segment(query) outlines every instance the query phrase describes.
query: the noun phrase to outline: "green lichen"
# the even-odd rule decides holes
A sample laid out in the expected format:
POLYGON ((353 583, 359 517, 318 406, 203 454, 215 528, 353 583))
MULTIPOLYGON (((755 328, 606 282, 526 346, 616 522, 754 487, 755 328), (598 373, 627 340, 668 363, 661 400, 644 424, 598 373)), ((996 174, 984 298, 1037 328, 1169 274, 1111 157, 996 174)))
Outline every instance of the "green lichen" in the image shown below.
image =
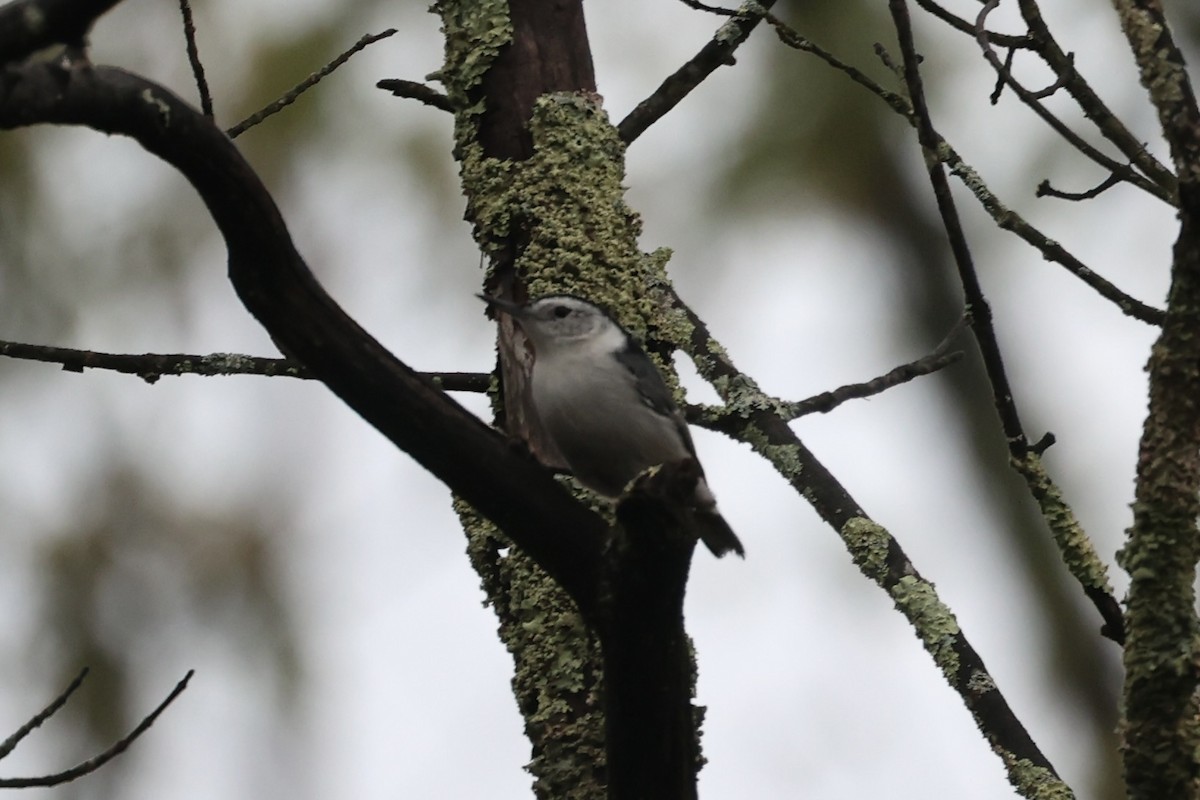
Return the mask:
POLYGON ((989 673, 978 670, 974 670, 969 677, 967 684, 969 690, 977 695, 982 695, 996 690, 996 685, 993 678, 989 673))
POLYGON ((768 460, 785 479, 794 484, 798 483, 804 470, 800 446, 793 444, 780 445, 771 443, 769 437, 756 424, 748 423, 740 431, 739 438, 768 460))
POLYGON ((909 620, 916 630, 923 644, 943 673, 952 684, 957 680, 960 664, 955 648, 960 630, 952 611, 940 600, 932 584, 916 576, 907 575, 900 578, 894 585, 887 587, 897 607, 909 620))
POLYGON ((737 10, 736 14, 720 27, 714 36, 715 41, 728 45, 736 45, 746 38, 748 34, 745 26, 752 21, 756 21, 767 13, 767 9, 760 4, 752 0, 741 4, 737 10))
POLYGON ((1039 456, 1032 452, 1027 452, 1022 458, 1013 460, 1012 465, 1025 479, 1033 496, 1038 503, 1064 561, 1072 575, 1082 586, 1102 590, 1109 595, 1113 594, 1106 567, 1095 550, 1091 541, 1083 530, 1073 510, 1063 497, 1061 491, 1050 479, 1039 456))
POLYGON ((572 600, 527 556, 513 547, 500 531, 458 498, 453 505, 467 534, 467 551, 473 567, 481 577, 487 605, 492 606, 499 621, 498 633, 514 660, 513 690, 532 746, 532 756, 527 768, 535 778, 534 786, 536 797, 572 800, 601 800, 605 795, 603 779, 606 758, 601 697, 603 675, 598 641, 587 629, 572 600))
POLYGON ((882 584, 887 574, 888 568, 887 564, 890 536, 882 526, 867 518, 856 517, 847 521, 842 527, 840 534, 850 552, 854 562, 866 576, 882 584))
POLYGON ((450 99, 456 108, 466 109, 469 103, 470 93, 483 79, 499 51, 511 41, 513 31, 506 0, 437 0, 430 10, 441 17, 445 48, 445 63, 442 70, 429 76, 443 83, 450 99))
POLYGON ((1074 800, 1075 795, 1072 790, 1048 769, 1037 765, 1027 759, 1015 760, 1005 758, 1010 782, 1021 796, 1033 800, 1074 800))
MULTIPOLYGON (((468 201, 467 218, 473 221, 475 237, 486 254, 506 251, 515 235, 524 243, 514 265, 531 297, 553 294, 571 294, 587 298, 612 312, 620 323, 640 339, 666 343, 666 350, 685 348, 693 331, 685 315, 670 308, 666 266, 672 253, 664 247, 647 254, 638 248, 642 220, 624 201, 624 145, 594 95, 564 92, 544 95, 536 102, 529 125, 533 146, 533 156, 520 162, 488 158, 477 144, 459 146, 460 168, 468 201)), ((670 383, 674 383, 672 366, 654 352, 670 383)))

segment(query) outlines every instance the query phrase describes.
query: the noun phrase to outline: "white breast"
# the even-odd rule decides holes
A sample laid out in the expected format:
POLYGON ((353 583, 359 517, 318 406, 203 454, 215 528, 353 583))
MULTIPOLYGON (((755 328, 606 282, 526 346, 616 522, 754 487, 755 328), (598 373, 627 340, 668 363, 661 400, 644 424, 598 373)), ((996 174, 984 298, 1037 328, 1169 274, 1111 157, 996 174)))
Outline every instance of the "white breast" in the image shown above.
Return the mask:
POLYGON ((655 412, 642 401, 628 372, 611 355, 593 356, 577 350, 542 354, 535 362, 532 379, 533 400, 541 421, 579 480, 590 488, 607 496, 618 496, 627 483, 647 468, 667 462, 681 460, 689 455, 673 419, 655 412))

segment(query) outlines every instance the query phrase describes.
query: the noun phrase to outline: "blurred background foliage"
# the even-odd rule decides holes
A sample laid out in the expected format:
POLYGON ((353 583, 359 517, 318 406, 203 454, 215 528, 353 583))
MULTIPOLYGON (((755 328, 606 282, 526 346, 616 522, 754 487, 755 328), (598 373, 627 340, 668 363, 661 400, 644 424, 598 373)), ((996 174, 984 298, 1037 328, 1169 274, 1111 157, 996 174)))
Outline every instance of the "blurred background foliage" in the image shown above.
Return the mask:
MULTIPOLYGON (((128 376, 72 375, 5 359, 0 362, 0 594, 5 608, 2 718, 12 730, 86 663, 93 677, 65 713, 6 763, 6 775, 53 771, 106 746, 151 708, 190 665, 202 682, 125 758, 54 797, 249 796, 526 796, 519 721, 505 693, 506 663, 455 537, 447 497, 316 386, 254 378, 166 379, 151 388, 128 376), (461 738, 464 725, 483 732, 487 745, 461 738)), ((963 310, 913 134, 886 106, 816 60, 784 48, 762 29, 737 57, 630 151, 630 201, 647 219, 646 247, 673 246, 677 281, 746 369, 775 391, 797 398, 880 373, 933 347, 963 310)), ((238 143, 277 198, 310 265, 349 310, 415 368, 489 369, 488 329, 469 297, 479 279, 454 170, 446 115, 373 89, 380 77, 421 78, 441 65, 436 18, 414 3, 249 0, 196 4, 196 24, 220 123, 228 127, 269 102, 368 33, 399 28, 238 143)), ((890 742, 840 759, 878 761, 917 796, 1009 797, 998 768, 907 632, 847 565, 836 541, 794 498, 765 499, 772 477, 762 472, 722 497, 751 526, 749 579, 699 563, 693 591, 702 676, 711 674, 705 796, 869 796, 863 776, 827 776, 817 739, 890 742), (847 659, 877 672, 845 671, 865 706, 911 691, 919 709, 929 695, 950 720, 925 751, 908 751, 905 716, 858 718, 824 676, 805 678, 801 663, 847 659), (728 708, 738 704, 765 729, 756 682, 788 725, 763 745, 728 708), (763 646, 764 630, 779 638, 778 669, 767 656, 749 675, 735 651, 763 646), (827 560, 846 581, 833 588, 817 577, 827 560), (736 628, 761 638, 734 646, 736 628)), ((971 351, 966 362, 895 401, 885 398, 801 426, 801 432, 941 586, 1036 736, 1083 797, 1120 797, 1116 750, 1117 650, 1095 634, 1100 623, 1065 574, 1021 482, 1012 476, 982 373, 971 351)), ((0 135, 0 338, 122 352, 275 352, 224 281, 222 247, 203 208, 180 178, 132 145, 87 131, 38 128, 0 135)), ((1066 454, 1052 464, 1109 557, 1126 523, 1142 387, 1139 370, 1151 336, 993 227, 963 192, 961 204, 992 297, 1031 438, 1054 428, 1066 454)), ((994 190, 1143 300, 1162 302, 1172 214, 1123 187, 1085 207, 1032 198, 1042 176, 1078 190, 1099 180, 1007 95, 995 110, 986 103, 993 84, 971 40, 922 19, 919 31, 938 128, 984 171, 994 190)), ((616 119, 703 44, 720 22, 673 3, 593 2, 586 4, 601 91, 616 119)), ((138 71, 194 99, 175 4, 127 0, 95 28, 94 59, 138 71)), ((1110 11, 1072 2, 1054 10, 1100 90, 1151 139, 1154 127, 1110 11)), ((838 4, 780 3, 777 12, 807 37, 892 86, 872 47, 892 40, 885 7, 857 1, 838 4)), ((1192 3, 1169 5, 1194 54, 1200 19, 1192 3)), ((731 472, 752 462, 742 453, 730 456, 731 472)))

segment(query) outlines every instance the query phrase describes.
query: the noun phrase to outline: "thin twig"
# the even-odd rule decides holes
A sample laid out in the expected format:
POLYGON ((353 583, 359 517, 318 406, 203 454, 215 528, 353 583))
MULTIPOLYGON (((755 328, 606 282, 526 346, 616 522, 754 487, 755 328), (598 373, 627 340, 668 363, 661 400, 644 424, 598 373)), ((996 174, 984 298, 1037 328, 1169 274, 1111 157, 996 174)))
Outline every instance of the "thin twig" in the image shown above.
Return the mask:
POLYGON ((950 351, 951 343, 968 324, 970 318, 964 314, 940 344, 928 355, 897 367, 882 375, 866 382, 845 385, 834 390, 822 393, 801 401, 785 404, 782 410, 787 419, 792 420, 813 413, 827 413, 848 400, 867 398, 925 375, 934 373, 960 360, 963 355, 963 351, 950 351))
POLYGON ((282 110, 297 100, 299 96, 312 87, 370 44, 389 37, 396 33, 397 29, 389 29, 377 34, 363 36, 356 44, 318 71, 310 75, 274 102, 225 131, 230 138, 235 138, 248 129, 260 123, 270 116, 282 110))
MULTIPOLYGON (((918 5, 933 16, 948 24, 952 29, 975 36, 977 28, 975 24, 954 14, 932 0, 916 0, 918 5)), ((1013 49, 1030 49, 1034 48, 1034 43, 1028 35, 1009 35, 989 31, 987 34, 990 41, 997 46, 1013 49)))
POLYGON ((47 706, 23 725, 0 745, 0 759, 7 757, 26 736, 52 716, 63 707, 72 694, 79 688, 88 674, 89 670, 86 666, 76 676, 64 690, 47 706))
POLYGON ((719 67, 732 63, 732 55, 748 37, 776 0, 762 0, 756 3, 746 3, 719 29, 711 40, 691 59, 665 80, 651 95, 636 106, 617 126, 621 140, 627 144, 631 143, 655 122, 666 114, 719 67))
POLYGON ((166 709, 185 689, 194 674, 194 670, 190 670, 165 699, 128 734, 106 750, 72 768, 51 775, 29 778, 14 778, 0 779, 0 788, 22 788, 58 786, 94 772, 127 750, 132 743, 148 730, 166 709))
POLYGON ((446 95, 427 85, 416 81, 401 79, 384 79, 377 82, 376 87, 391 92, 394 96, 414 99, 426 105, 449 112, 456 111, 454 104, 446 95))
MULTIPOLYGON (((1071 146, 1083 155, 1111 173, 1167 203, 1173 203, 1172 192, 1129 166, 1105 154, 1074 131, 1047 108, 1041 99, 1070 84, 1077 76, 1072 56, 1065 54, 1061 70, 1056 72, 1056 80, 1050 86, 1038 91, 1031 90, 1016 80, 1007 66, 1012 60, 1002 61, 995 51, 986 28, 987 17, 998 4, 999 0, 987 0, 977 17, 975 26, 976 40, 985 58, 996 72, 999 81, 1010 87, 1020 100, 1071 146)), ((992 102, 998 102, 998 93, 993 91, 992 102)))
MULTIPOLYGON (((1129 316, 1152 325, 1162 324, 1163 312, 1130 296, 1086 265, 1056 241, 1052 240, 997 198, 979 175, 943 137, 938 134, 939 146, 935 154, 970 191, 1002 230, 1009 230, 1039 251, 1046 260, 1059 264, 1129 316)), ((882 100, 896 113, 903 117, 912 125, 916 125, 911 104, 903 95, 887 90, 860 71, 837 58, 774 17, 769 15, 765 18, 775 29, 781 41, 788 46, 815 56, 834 69, 841 72, 882 100)))
POLYGON ((1035 44, 1034 50, 1056 76, 1067 76, 1064 87, 1079 106, 1087 119, 1091 121, 1105 138, 1110 142, 1158 188, 1153 194, 1171 205, 1177 205, 1178 181, 1176 176, 1150 153, 1143 139, 1128 129, 1121 120, 1109 109, 1075 67, 1070 55, 1062 50, 1043 19, 1036 0, 1018 0, 1018 4, 1030 38, 1035 44))
POLYGON ((1037 187, 1035 193, 1037 197, 1051 197, 1073 201, 1081 201, 1094 198, 1122 182, 1118 176, 1111 174, 1099 184, 1090 190, 1078 193, 1061 191, 1053 188, 1048 179, 1041 181, 1037 187))
POLYGON ((202 113, 211 120, 214 115, 213 104, 206 78, 204 68, 199 56, 195 29, 190 0, 180 0, 180 8, 183 20, 184 30, 187 46, 187 54, 196 83, 200 99, 202 113))
MULTIPOLYGON (((118 354, 4 341, 0 341, 0 355, 18 359, 60 364, 65 371, 81 372, 85 369, 100 369, 135 375, 152 384, 164 376, 195 375, 204 376, 251 375, 313 379, 311 373, 299 362, 286 358, 261 357, 230 353, 194 354, 118 354)), ((425 372, 420 374, 447 391, 483 393, 488 390, 492 376, 486 373, 446 372, 425 372)))
POLYGON ((679 0, 685 5, 692 9, 723 16, 734 16, 739 12, 736 10, 708 5, 697 0, 679 0))

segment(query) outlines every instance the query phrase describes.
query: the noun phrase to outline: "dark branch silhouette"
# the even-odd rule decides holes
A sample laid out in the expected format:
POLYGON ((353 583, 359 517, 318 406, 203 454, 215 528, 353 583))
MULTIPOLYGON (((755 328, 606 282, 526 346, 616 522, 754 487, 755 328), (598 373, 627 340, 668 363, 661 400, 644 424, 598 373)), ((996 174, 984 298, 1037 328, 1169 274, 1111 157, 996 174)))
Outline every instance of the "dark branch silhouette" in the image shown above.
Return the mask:
POLYGON ((203 64, 200 58, 191 6, 189 0, 180 0, 180 9, 183 20, 187 55, 197 87, 202 112, 206 117, 214 118, 213 104, 204 69, 203 64))
POLYGON ((298 360, 365 419, 480 512, 498 524, 563 586, 586 614, 597 603, 595 571, 609 526, 556 482, 549 471, 527 458, 428 380, 401 363, 347 315, 319 285, 294 246, 275 202, 228 137, 206 118, 163 87, 119 69, 91 65, 26 63, 10 67, 7 80, 0 85, 0 128, 22 127, 39 122, 86 125, 102 132, 126 134, 182 172, 204 200, 227 243, 231 279, 244 304, 287 353, 298 360))
POLYGON ((0 760, 9 755, 24 738, 61 709, 73 694, 82 684, 89 672, 89 668, 84 667, 62 692, 47 706, 23 725, 0 745, 0 760))
POLYGON ((1035 194, 1039 197, 1047 196, 1072 201, 1081 201, 1094 198, 1120 183, 1122 179, 1115 174, 1111 174, 1092 189, 1081 192, 1066 192, 1053 188, 1048 179, 1041 182, 1037 186, 1035 194))
MULTIPOLYGON (((187 687, 194 674, 190 669, 162 702, 124 737, 102 752, 72 768, 48 775, 28 778, 0 778, 0 788, 15 788, 52 787, 67 783, 94 772, 124 752, 143 734, 151 727, 158 718, 187 687)), ((0 756, 6 755, 28 732, 39 725, 61 708, 87 675, 85 668, 72 682, 65 691, 42 712, 29 721, 20 731, 3 744, 6 748, 0 756)))
MULTIPOLYGON (((89 369, 100 369, 135 375, 152 384, 164 376, 196 375, 201 376, 249 375, 311 379, 316 377, 300 363, 294 359, 262 357, 231 353, 191 354, 118 354, 13 342, 0 341, 0 356, 62 365, 65 371, 80 372, 89 369)), ((456 372, 417 372, 446 391, 482 393, 487 391, 491 381, 491 374, 456 372)))
POLYGON ((655 122, 671 110, 718 68, 733 63, 733 53, 745 42, 766 13, 774 4, 775 0, 761 0, 754 11, 734 14, 696 55, 669 77, 647 98, 638 104, 618 125, 619 137, 627 144, 633 142, 655 122))
POLYGON ((234 138, 295 102, 298 98, 347 61, 354 55, 373 43, 389 37, 397 33, 396 29, 389 29, 377 34, 363 36, 357 43, 320 69, 310 75, 275 101, 228 129, 226 133, 230 138, 234 138))
POLYGON ((414 99, 424 104, 450 113, 455 111, 454 105, 447 96, 427 85, 416 81, 401 79, 384 79, 376 82, 376 87, 391 92, 394 96, 414 99))
MULTIPOLYGON (((1059 264, 1128 316, 1153 325, 1161 324, 1163 311, 1133 298, 1090 268, 1059 243, 1044 234, 995 196, 980 177, 951 144, 935 132, 938 145, 931 153, 948 167, 972 192, 980 204, 1002 230, 1009 230, 1039 251, 1046 260, 1059 264)), ((845 63, 769 14, 767 19, 783 43, 792 48, 815 56, 882 100, 896 113, 915 126, 916 121, 911 104, 905 96, 889 91, 859 70, 845 63)), ((880 47, 881 58, 885 55, 880 47)))

